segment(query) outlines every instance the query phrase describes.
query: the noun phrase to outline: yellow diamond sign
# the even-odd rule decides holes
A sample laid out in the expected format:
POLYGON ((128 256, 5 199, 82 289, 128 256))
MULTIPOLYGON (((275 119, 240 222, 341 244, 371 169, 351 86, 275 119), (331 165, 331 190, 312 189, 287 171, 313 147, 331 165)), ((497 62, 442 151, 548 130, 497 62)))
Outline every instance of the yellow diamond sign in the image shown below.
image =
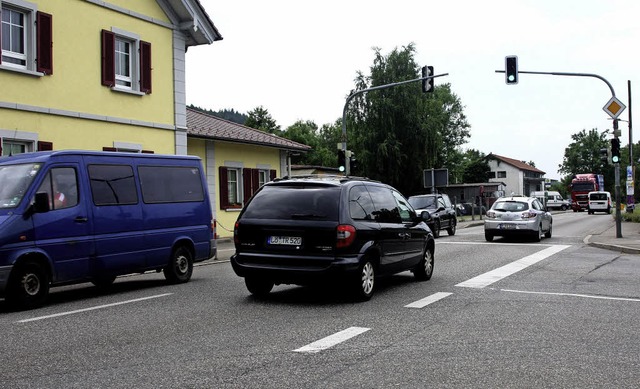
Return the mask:
POLYGON ((608 113, 611 117, 613 119, 617 119, 620 114, 625 110, 626 106, 618 99, 614 96, 607 102, 607 103, 603 108, 604 111, 608 113))

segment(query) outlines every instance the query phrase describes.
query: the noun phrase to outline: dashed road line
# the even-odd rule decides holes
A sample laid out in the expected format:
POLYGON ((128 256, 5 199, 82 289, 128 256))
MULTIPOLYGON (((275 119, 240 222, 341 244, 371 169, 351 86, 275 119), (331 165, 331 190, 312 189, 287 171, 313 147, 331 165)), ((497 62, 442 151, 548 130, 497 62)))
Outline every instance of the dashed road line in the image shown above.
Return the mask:
POLYGON ((346 329, 297 349, 293 352, 310 353, 316 353, 327 349, 361 334, 370 330, 370 328, 358 327, 350 327, 346 329))
POLYGON ((419 308, 417 309, 423 308, 428 305, 438 301, 442 299, 451 295, 453 293, 443 292, 439 292, 431 295, 420 300, 414 302, 404 306, 406 307, 404 308, 419 308))

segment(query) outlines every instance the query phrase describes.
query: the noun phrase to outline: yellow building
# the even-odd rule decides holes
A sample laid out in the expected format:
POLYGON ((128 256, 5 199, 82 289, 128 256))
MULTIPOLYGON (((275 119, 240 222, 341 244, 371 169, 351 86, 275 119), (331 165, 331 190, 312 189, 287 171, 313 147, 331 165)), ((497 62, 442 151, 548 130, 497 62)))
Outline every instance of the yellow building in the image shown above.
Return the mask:
POLYGON ((277 177, 291 175, 291 156, 298 153, 310 151, 310 147, 279 136, 224 120, 187 107, 188 139, 189 154, 199 156, 205 165, 210 196, 216 223, 216 233, 219 238, 229 238, 233 236, 233 227, 240 211, 251 195, 263 184, 277 177))
POLYGON ((169 154, 187 154, 185 68, 185 52, 188 47, 211 43, 222 38, 198 0, 30 0, 0 0, 2 15, 0 77, 0 146, 2 155, 53 149, 115 150, 169 154))

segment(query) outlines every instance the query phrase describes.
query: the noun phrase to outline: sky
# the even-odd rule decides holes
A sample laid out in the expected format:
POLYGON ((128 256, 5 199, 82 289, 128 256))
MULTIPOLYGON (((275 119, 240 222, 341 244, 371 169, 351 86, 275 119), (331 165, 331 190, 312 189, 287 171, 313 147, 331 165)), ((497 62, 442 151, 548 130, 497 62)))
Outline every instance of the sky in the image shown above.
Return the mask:
MULTIPOLYGON (((572 143, 571 135, 596 128, 600 132, 612 129, 612 119, 603 109, 613 94, 606 82, 594 77, 520 74, 518 85, 506 85, 504 74, 494 72, 505 69, 505 55, 518 55, 519 71, 595 74, 608 81, 618 99, 628 106, 629 98, 628 88, 640 91, 640 0, 515 0, 507 1, 447 0, 400 0, 396 2, 373 0, 328 0, 317 2, 278 0, 199 0, 224 39, 211 44, 188 48, 186 57, 186 103, 212 110, 233 109, 244 114, 262 105, 283 129, 300 120, 315 122, 319 127, 341 118, 346 98, 353 88, 358 70, 368 75, 374 59, 374 48, 380 48, 382 56, 413 43, 416 50, 414 58, 419 65, 432 65, 436 74, 449 73, 435 80, 435 84, 449 83, 462 103, 470 126, 470 139, 460 147, 534 163, 548 178, 559 179, 564 176, 556 170, 563 161, 565 147, 572 143)), ((625 148, 629 144, 628 108, 620 115, 621 143, 625 148)), ((631 139, 637 144, 640 134, 631 139)))

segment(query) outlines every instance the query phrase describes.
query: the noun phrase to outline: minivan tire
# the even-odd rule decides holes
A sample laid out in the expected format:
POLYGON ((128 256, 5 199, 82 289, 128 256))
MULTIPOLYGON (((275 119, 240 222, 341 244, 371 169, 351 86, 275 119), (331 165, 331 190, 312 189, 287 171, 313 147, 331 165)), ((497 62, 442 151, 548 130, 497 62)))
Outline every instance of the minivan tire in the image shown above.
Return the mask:
POLYGON ((15 309, 31 309, 43 305, 47 298, 49 292, 50 282, 49 275, 41 266, 34 262, 28 262, 19 265, 15 268, 9 280, 7 293, 5 299, 9 306, 15 309))
POLYGON ((455 220, 450 223, 452 223, 448 229, 447 230, 449 236, 451 236, 455 235, 456 231, 457 223, 455 220))
POLYGON ((354 293, 357 300, 362 301, 370 300, 374 293, 375 289, 375 267, 373 262, 369 259, 365 258, 359 267, 357 273, 353 279, 353 283, 354 293))
POLYGON ((193 256, 190 250, 184 246, 179 246, 173 250, 169 263, 163 270, 166 280, 173 284, 184 283, 189 281, 192 275, 193 269, 193 256))
POLYGON ((245 284, 249 292, 254 296, 261 297, 265 296, 270 293, 274 286, 274 282, 272 281, 253 276, 245 277, 245 284))
POLYGON ((413 272, 416 280, 421 281, 425 281, 430 279, 433 273, 434 261, 433 249, 425 246, 422 259, 414 269, 413 272))
POLYGON ((434 238, 438 238, 440 235, 440 222, 437 218, 434 222, 433 226, 434 226, 432 233, 433 233, 434 238))

